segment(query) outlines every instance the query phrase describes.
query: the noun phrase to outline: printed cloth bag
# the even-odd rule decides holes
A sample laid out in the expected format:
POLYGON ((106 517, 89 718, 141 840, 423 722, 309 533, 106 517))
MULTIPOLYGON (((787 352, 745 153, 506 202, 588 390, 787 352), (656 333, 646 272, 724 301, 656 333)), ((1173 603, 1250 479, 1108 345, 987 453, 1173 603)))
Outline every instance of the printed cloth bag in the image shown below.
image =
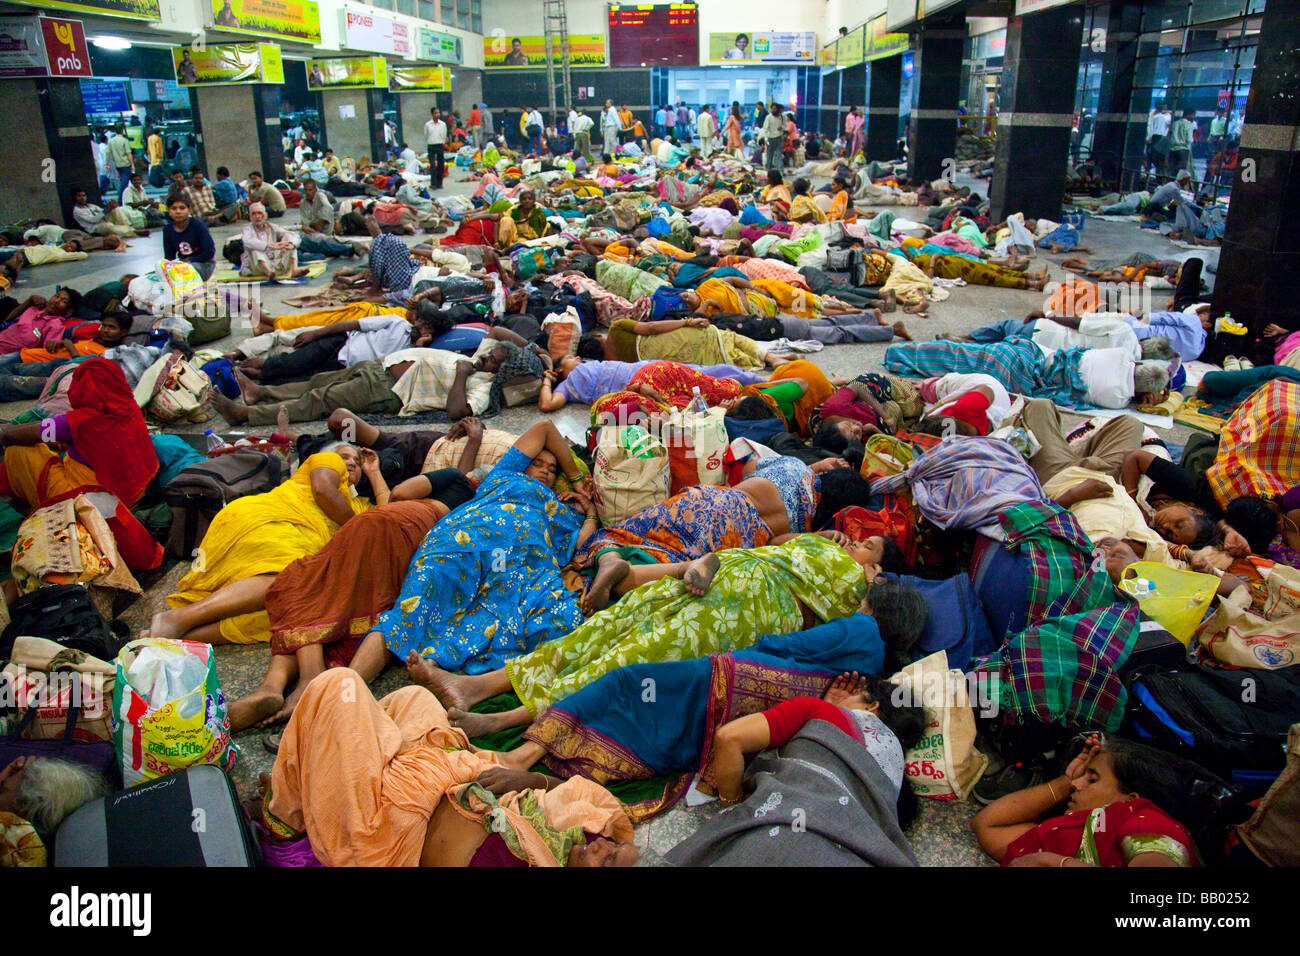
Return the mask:
POLYGON ((629 446, 636 434, 628 427, 606 426, 600 430, 595 451, 593 474, 597 515, 605 526, 617 523, 644 509, 661 503, 669 497, 670 468, 668 451, 661 442, 645 433, 643 447, 629 446))
POLYGON ((10 661, 0 673, 0 680, 6 687, 5 693, 18 711, 24 713, 34 705, 36 709, 35 717, 23 734, 26 739, 55 740, 65 737, 69 710, 79 710, 73 733, 73 740, 84 743, 111 742, 110 702, 115 682, 115 666, 78 649, 65 647, 53 641, 38 637, 18 637, 14 642, 10 661))
POLYGON ((926 723, 925 735, 905 755, 905 772, 917 795, 942 800, 963 800, 979 780, 988 764, 988 757, 975 747, 976 725, 965 676, 960 669, 949 669, 946 652, 941 650, 911 664, 890 678, 914 704, 918 699, 924 707, 926 723))
POLYGON ((727 484, 724 464, 729 442, 725 424, 725 409, 715 406, 706 412, 691 412, 687 410, 677 410, 672 413, 663 432, 664 440, 668 447, 671 471, 671 494, 676 494, 685 488, 697 485, 723 485, 727 484))
POLYGON ((226 702, 218 679, 212 647, 202 643, 146 638, 128 643, 117 656, 112 702, 112 733, 125 788, 195 765, 210 764, 229 772, 237 761, 238 751, 232 742, 226 702))

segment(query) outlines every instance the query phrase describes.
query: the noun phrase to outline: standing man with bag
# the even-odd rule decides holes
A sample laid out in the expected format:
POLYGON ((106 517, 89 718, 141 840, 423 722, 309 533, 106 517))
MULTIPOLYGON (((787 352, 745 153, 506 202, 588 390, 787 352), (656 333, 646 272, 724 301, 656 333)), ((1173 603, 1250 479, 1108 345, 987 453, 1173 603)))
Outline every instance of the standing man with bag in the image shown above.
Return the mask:
POLYGON ((425 125, 425 131, 431 180, 431 189, 435 190, 443 188, 445 169, 445 146, 447 138, 447 127, 445 122, 440 119, 440 110, 435 107, 430 110, 431 118, 425 125))

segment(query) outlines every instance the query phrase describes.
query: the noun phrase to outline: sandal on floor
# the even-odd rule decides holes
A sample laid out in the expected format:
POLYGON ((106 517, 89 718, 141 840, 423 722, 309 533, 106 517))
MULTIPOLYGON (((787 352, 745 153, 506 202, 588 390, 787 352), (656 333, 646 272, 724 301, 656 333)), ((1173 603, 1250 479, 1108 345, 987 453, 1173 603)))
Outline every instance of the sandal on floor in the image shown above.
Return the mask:
POLYGON ((269 752, 273 754, 278 754, 278 752, 282 737, 282 733, 274 733, 263 738, 262 743, 263 747, 269 752))

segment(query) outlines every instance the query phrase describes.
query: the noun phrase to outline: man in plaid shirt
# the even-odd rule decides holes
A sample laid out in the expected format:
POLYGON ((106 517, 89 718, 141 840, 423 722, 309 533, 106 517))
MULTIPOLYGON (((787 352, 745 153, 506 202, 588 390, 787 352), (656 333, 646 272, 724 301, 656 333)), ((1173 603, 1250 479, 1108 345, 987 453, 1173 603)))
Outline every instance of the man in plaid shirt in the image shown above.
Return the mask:
POLYGON ((192 215, 207 221, 216 210, 216 202, 211 185, 206 182, 203 172, 196 167, 191 172, 191 182, 184 190, 192 215))

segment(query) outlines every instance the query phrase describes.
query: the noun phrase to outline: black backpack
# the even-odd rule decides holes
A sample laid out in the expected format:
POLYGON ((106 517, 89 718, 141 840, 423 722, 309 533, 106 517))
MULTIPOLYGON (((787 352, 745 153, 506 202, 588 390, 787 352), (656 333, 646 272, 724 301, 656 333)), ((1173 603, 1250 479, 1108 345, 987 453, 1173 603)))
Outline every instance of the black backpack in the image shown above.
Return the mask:
POLYGON ((6 658, 11 654, 14 641, 19 636, 39 637, 51 640, 67 648, 79 650, 105 661, 113 661, 130 634, 122 622, 107 623, 95 607, 89 591, 81 585, 47 585, 20 597, 9 607, 11 621, 0 635, 0 658, 6 658))
POLYGON ((1261 793, 1285 766, 1287 734, 1300 712, 1300 668, 1292 667, 1277 670, 1211 668, 1188 662, 1173 667, 1157 665, 1135 671, 1129 679, 1129 701, 1126 709, 1125 734, 1201 764, 1247 792, 1261 793))
POLYGON ((271 491, 283 481, 285 474, 284 460, 280 456, 251 450, 234 452, 186 467, 163 488, 164 499, 172 512, 172 522, 166 546, 167 551, 177 557, 190 558, 216 513, 228 503, 240 497, 271 491))

